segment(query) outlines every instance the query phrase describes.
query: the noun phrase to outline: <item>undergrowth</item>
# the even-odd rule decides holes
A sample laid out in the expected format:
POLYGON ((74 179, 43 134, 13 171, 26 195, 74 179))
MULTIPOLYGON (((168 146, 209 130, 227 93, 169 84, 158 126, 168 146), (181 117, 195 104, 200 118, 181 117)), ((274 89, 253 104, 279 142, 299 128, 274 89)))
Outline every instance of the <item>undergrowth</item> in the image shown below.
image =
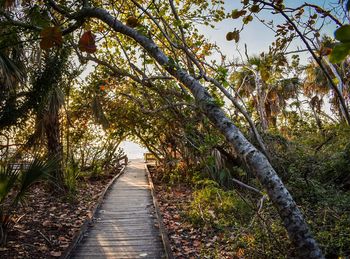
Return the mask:
MULTIPOLYGON (((316 134, 310 130, 304 134, 288 138, 272 133, 267 134, 264 138, 271 153, 273 166, 281 177, 295 200, 302 210, 315 237, 327 258, 345 258, 350 256, 350 142, 350 129, 346 127, 330 127, 320 133, 316 134)), ((215 160, 210 153, 199 165, 185 172, 186 168, 177 168, 171 171, 163 172, 162 176, 164 181, 169 185, 178 184, 187 184, 194 187, 191 203, 185 210, 186 220, 190 222, 197 227, 205 229, 210 228, 220 232, 224 237, 231 242, 236 255, 240 255, 247 258, 276 258, 295 257, 296 255, 289 241, 288 236, 276 211, 268 199, 262 187, 244 166, 240 165, 218 168, 215 164, 215 160), (261 191, 260 195, 232 182, 233 177, 261 191)), ((215 251, 208 251, 202 252, 215 259, 215 251)))

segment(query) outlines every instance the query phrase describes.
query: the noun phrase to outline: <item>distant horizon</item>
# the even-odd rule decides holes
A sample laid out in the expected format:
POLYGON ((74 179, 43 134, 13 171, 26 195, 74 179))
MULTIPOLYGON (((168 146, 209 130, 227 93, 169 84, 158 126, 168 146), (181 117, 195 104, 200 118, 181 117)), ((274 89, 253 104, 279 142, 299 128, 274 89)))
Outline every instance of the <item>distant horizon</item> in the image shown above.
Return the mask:
POLYGON ((130 140, 124 140, 120 145, 119 147, 122 148, 129 159, 139 159, 143 158, 143 154, 148 151, 147 149, 143 147, 139 144, 130 140))

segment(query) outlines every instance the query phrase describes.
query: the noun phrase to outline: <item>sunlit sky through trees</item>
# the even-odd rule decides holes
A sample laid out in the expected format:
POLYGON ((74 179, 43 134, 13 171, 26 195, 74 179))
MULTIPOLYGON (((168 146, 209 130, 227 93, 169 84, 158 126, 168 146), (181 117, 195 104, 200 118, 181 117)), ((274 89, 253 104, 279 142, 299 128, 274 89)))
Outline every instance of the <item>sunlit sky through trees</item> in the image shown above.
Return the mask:
MULTIPOLYGON (((253 19, 252 22, 245 26, 244 30, 240 33, 240 40, 237 45, 232 41, 227 41, 225 37, 226 33, 236 28, 241 28, 242 24, 242 20, 240 19, 235 20, 231 19, 228 19, 216 24, 214 29, 207 26, 197 26, 200 30, 210 42, 215 42, 220 48, 224 54, 226 54, 228 59, 233 60, 241 57, 236 50, 236 46, 244 57, 244 44, 247 44, 248 55, 257 55, 262 52, 267 51, 269 46, 274 40, 275 33, 257 19, 253 19)), ((270 21, 273 19, 274 24, 276 25, 284 22, 283 17, 276 15, 272 16, 270 12, 265 11, 258 14, 259 18, 266 21, 270 21)), ((241 0, 235 0, 231 1, 226 1, 226 10, 229 11, 241 8, 241 0)), ((316 0, 308 2, 324 7, 336 6, 338 1, 316 0)), ((321 34, 325 34, 329 36, 333 36, 333 33, 336 28, 333 23, 332 25, 325 25, 321 34)), ((305 49, 304 45, 299 40, 295 40, 289 48, 289 51, 293 51, 298 49, 305 49)), ((298 7, 305 2, 301 0, 286 0, 285 5, 289 7, 298 7)), ((303 53, 300 54, 302 64, 306 63, 310 55, 303 53)))
MULTIPOLYGON (((199 31, 207 38, 209 42, 217 44, 224 55, 230 60, 239 62, 244 59, 245 45, 246 43, 248 55, 258 55, 263 52, 267 52, 269 47, 275 38, 275 33, 260 21, 258 19, 254 18, 252 22, 245 26, 243 31, 240 34, 240 40, 238 44, 234 43, 234 41, 226 41, 226 33, 235 29, 235 28, 240 29, 242 25, 242 19, 226 19, 223 21, 215 24, 214 28, 202 25, 198 25, 199 31)), ((121 146, 130 158, 142 158, 143 154, 146 150, 135 143, 130 141, 124 141, 121 146)), ((274 26, 275 26, 284 22, 284 18, 279 15, 272 15, 270 11, 259 12, 258 16, 260 20, 270 21, 273 19, 274 26)), ((234 0, 232 1, 226 1, 225 6, 226 11, 229 12, 235 9, 240 9, 242 6, 240 0, 234 0)), ((327 8, 337 6, 337 1, 316 0, 308 2, 327 8)), ((301 41, 297 39, 290 44, 288 51, 302 50, 306 48, 301 41)), ((326 24, 320 34, 325 34, 332 37, 336 28, 333 23, 332 25, 326 24)), ((285 0, 286 6, 293 7, 298 7, 305 2, 301 0, 285 0)), ((308 52, 299 52, 301 64, 305 64, 311 60, 308 52)), ((82 79, 92 71, 92 67, 90 64, 84 74, 83 72, 82 79)), ((214 54, 208 59, 219 59, 219 55, 214 54)), ((329 108, 329 103, 325 105, 329 108)))
POLYGON ((124 151, 127 155, 129 159, 138 159, 143 158, 143 153, 147 152, 147 149, 146 149, 142 147, 138 144, 128 140, 124 141, 123 141, 120 146, 124 151))

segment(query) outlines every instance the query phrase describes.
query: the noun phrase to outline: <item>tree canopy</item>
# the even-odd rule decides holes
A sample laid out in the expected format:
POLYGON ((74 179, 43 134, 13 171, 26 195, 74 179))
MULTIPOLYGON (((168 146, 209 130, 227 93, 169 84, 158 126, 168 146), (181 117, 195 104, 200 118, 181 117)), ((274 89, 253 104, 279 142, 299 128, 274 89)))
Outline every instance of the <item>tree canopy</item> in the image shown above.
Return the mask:
MULTIPOLYGON (((306 2, 298 6, 287 1, 242 1, 236 10, 222 0, 200 1, 128 1, 92 0, 74 1, 62 0, 26 1, 2 0, 0 6, 0 134, 15 143, 21 143, 15 154, 30 152, 45 153, 57 159, 57 167, 52 173, 62 191, 69 191, 65 170, 77 160, 81 169, 105 167, 111 162, 120 142, 127 137, 136 140, 148 149, 163 164, 164 170, 184 169, 185 174, 198 167, 226 188, 232 188, 231 178, 251 179, 253 175, 258 180, 255 184, 262 188, 275 208, 299 257, 304 258, 322 258, 323 254, 300 209, 284 182, 288 185, 295 170, 303 171, 305 181, 309 186, 309 170, 296 165, 298 150, 298 138, 305 138, 305 145, 316 150, 312 159, 316 159, 316 153, 333 138, 332 134, 340 127, 348 128, 350 123, 348 70, 349 64, 349 1, 341 1, 337 4, 328 3, 324 6, 306 2), (253 56, 248 55, 247 45, 243 54, 237 47, 242 33, 255 19, 274 32, 275 36, 268 50, 253 56), (223 38, 232 43, 232 56, 224 55, 218 44, 207 39, 199 30, 200 26, 214 27, 225 19, 241 26, 222 32, 223 38), (301 64, 299 55, 305 53, 311 57, 307 64, 301 64), (334 36, 322 35, 328 27, 337 28, 334 36), (302 45, 302 49, 290 49, 296 42, 302 45), (312 135, 315 131, 319 137, 317 142, 312 135), (218 165, 219 156, 226 166, 218 165), (246 173, 245 178, 239 175, 240 169, 246 173), (271 21, 266 19, 267 14, 272 17, 271 21), (280 17, 275 23, 273 17, 280 17), (226 171, 218 172, 224 167, 226 171)), ((348 185, 349 177, 335 168, 334 183, 348 185)), ((348 152, 344 144, 337 147, 339 152, 348 152)), ((313 177, 322 183, 323 173, 313 177)), ((310 151, 306 148, 302 153, 306 156, 310 151)), ((312 163, 305 161, 305 167, 312 163)))

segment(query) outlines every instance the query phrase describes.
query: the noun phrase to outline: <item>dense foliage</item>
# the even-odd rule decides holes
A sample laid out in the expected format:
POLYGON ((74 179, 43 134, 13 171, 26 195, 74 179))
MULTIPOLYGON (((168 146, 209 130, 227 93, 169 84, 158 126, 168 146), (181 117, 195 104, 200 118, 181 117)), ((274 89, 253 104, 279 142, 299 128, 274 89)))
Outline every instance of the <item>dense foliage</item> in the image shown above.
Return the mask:
MULTIPOLYGON (((159 161, 163 180, 168 184, 190 184, 194 189, 194 199, 187 212, 188 220, 201 226, 210 225, 234 237, 237 249, 244 249, 246 256, 250 258, 296 256, 300 251, 289 249, 288 227, 281 222, 278 204, 264 182, 257 180, 250 153, 242 154, 228 137, 240 131, 266 158, 266 166, 271 165, 293 196, 326 257, 350 256, 350 223, 349 219, 350 163, 349 58, 349 1, 321 6, 309 3, 287 5, 287 1, 245 1, 233 6, 218 0, 206 1, 126 1, 120 4, 113 1, 22 1, 2 0, 0 10, 0 178, 0 187, 10 193, 13 187, 21 189, 21 184, 15 181, 21 174, 30 175, 26 170, 12 173, 8 169, 15 163, 28 164, 32 157, 53 157, 58 165, 49 172, 51 189, 60 194, 74 196, 80 177, 88 175, 92 179, 98 178, 99 174, 114 169, 123 155, 117 146, 126 138, 136 141, 148 149, 159 161), (255 23, 262 23, 274 32, 275 38, 264 52, 249 55, 246 47, 244 57, 238 50, 245 29, 255 23), (221 32, 238 52, 233 56, 224 55, 218 44, 209 41, 198 29, 204 26, 214 28, 219 24, 230 20, 234 29, 221 32), (222 135, 224 127, 215 121, 215 114, 209 114, 211 106, 214 112, 221 108, 236 130, 222 135), (196 82, 205 89, 203 96, 191 88, 196 82), (303 49, 292 49, 293 44, 302 44, 303 49), (334 37, 327 32, 337 26, 334 37), (111 14, 115 17, 115 23, 108 23, 111 14), (300 57, 312 57, 304 63, 300 57)), ((1 199, 1 208, 9 204, 1 199)))

